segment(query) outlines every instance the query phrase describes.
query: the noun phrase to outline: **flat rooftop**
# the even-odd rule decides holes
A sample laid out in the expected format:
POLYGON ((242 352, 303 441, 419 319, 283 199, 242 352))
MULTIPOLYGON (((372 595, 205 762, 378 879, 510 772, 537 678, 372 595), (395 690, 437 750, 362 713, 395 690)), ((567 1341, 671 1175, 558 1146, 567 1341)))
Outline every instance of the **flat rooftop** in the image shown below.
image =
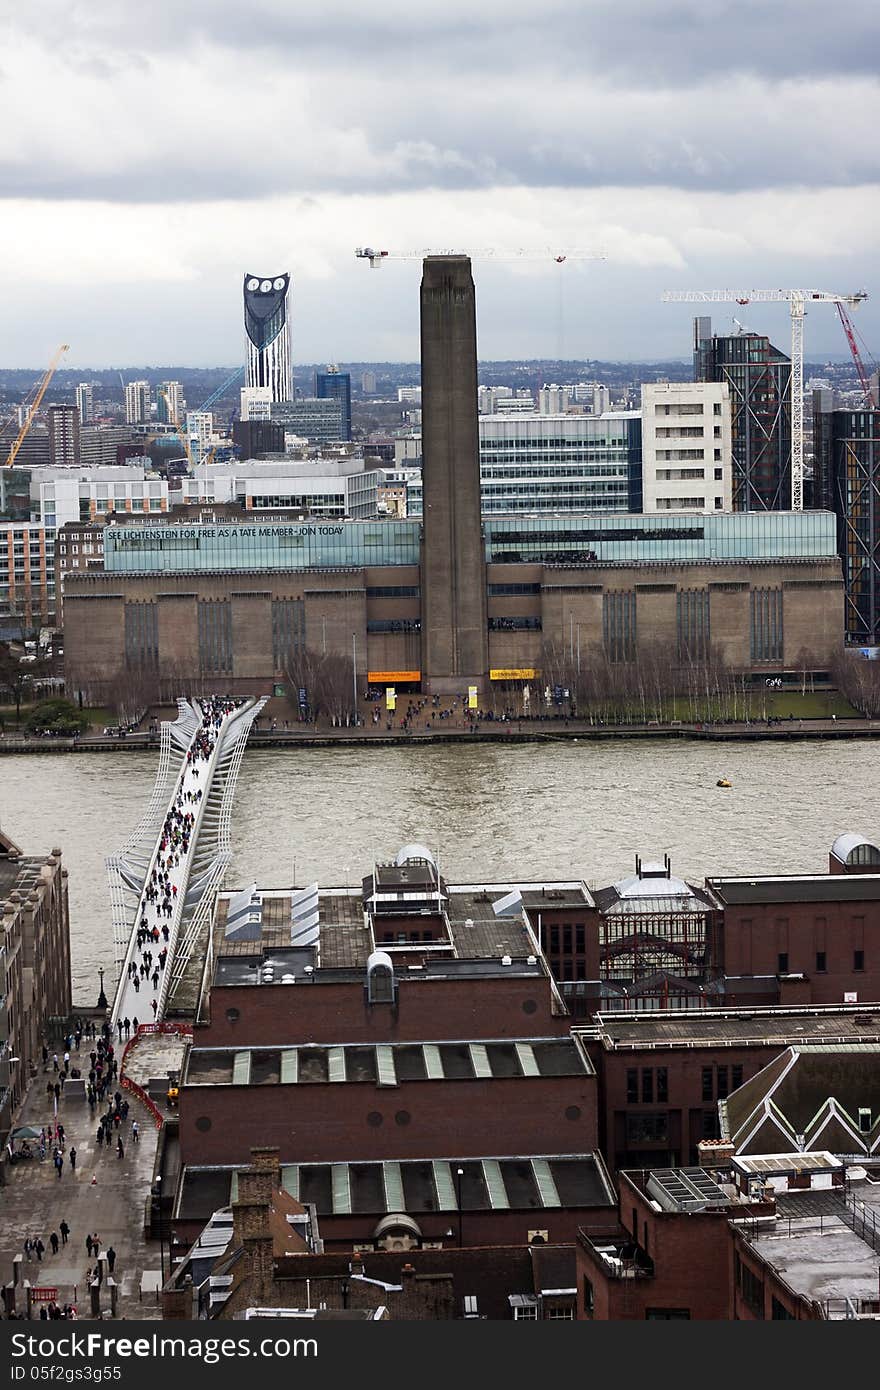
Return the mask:
POLYGON ((409 1081, 503 1080, 595 1075, 593 1066, 586 1052, 571 1038, 531 1036, 521 1040, 446 1041, 385 1044, 306 1045, 290 1047, 190 1048, 184 1084, 188 1086, 341 1083, 365 1083, 383 1087, 396 1087, 409 1081))
MULTIPOLYGON (((539 1210, 565 1208, 615 1208, 617 1198, 599 1153, 515 1156, 282 1165, 282 1187, 300 1202, 315 1205, 319 1216, 373 1215, 377 1218, 390 1213, 406 1213, 416 1221, 427 1212, 458 1212, 459 1181, 456 1170, 461 1167, 461 1211, 539 1210)), ((180 1220, 207 1220, 214 1211, 237 1199, 237 1169, 232 1167, 190 1167, 185 1168, 176 1216, 180 1220)))
POLYGON ((654 1013, 648 1015, 603 1013, 597 1014, 595 1030, 585 1030, 585 1036, 597 1036, 607 1050, 664 1046, 698 1047, 766 1044, 784 1046, 794 1044, 872 1042, 880 1041, 880 1006, 853 1005, 805 1009, 775 1008, 740 1010, 702 1010, 654 1013))
POLYGON ((880 901, 880 873, 862 875, 846 874, 753 877, 707 877, 706 882, 708 887, 722 903, 729 906, 769 903, 880 901))
MULTIPOLYGON (((225 938, 226 917, 233 893, 225 892, 219 897, 214 927, 214 982, 219 985, 258 984, 261 966, 272 963, 277 971, 275 984, 283 973, 304 981, 310 975, 314 983, 361 979, 373 948, 373 938, 363 912, 361 887, 327 889, 318 895, 319 952, 316 958, 313 948, 291 947, 292 890, 263 890, 259 939, 230 941, 225 938)), ((433 960, 431 943, 413 943, 413 951, 423 950, 426 959, 420 971, 411 973, 403 963, 398 968, 398 978, 489 977, 498 974, 543 975, 547 972, 520 915, 496 917, 491 911, 491 901, 500 899, 508 889, 465 888, 451 892, 447 913, 452 954, 446 941, 444 954, 437 950, 433 960), (511 965, 501 966, 502 957, 510 957, 511 965)))
POLYGON ((775 1229, 750 1238, 750 1245, 762 1258, 797 1294, 823 1305, 825 1316, 831 1319, 844 1319, 860 1312, 862 1304, 876 1306, 878 1295, 878 1256, 875 1249, 852 1230, 842 1218, 832 1215, 785 1218, 775 1229))

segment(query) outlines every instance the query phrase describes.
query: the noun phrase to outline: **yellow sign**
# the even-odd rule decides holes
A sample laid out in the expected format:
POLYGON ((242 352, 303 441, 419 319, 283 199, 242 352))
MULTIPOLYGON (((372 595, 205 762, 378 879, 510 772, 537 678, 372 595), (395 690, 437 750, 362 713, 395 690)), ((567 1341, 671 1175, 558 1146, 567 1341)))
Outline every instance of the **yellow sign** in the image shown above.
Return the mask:
POLYGON ((541 674, 536 668, 519 668, 517 669, 496 669, 490 670, 490 680, 497 681, 530 680, 534 679, 541 674))
POLYGON ((471 684, 468 688, 468 708, 471 710, 478 710, 478 687, 471 684))
POLYGON ((396 691, 394 687, 386 687, 385 695, 386 699, 386 710, 393 712, 396 708, 396 691))
POLYGON ((368 683, 378 685, 418 683, 422 677, 419 670, 414 671, 368 671, 367 677, 368 683))

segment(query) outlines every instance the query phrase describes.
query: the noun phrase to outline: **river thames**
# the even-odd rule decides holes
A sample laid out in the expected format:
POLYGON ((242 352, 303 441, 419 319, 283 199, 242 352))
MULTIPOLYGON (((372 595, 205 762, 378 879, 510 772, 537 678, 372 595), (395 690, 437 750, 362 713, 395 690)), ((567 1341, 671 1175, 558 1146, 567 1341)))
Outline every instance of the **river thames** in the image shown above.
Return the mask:
MULTIPOLYGON (((675 873, 700 880, 708 874, 825 872, 831 842, 844 829, 880 836, 880 800, 876 791, 880 746, 872 740, 718 744, 659 740, 643 741, 444 745, 248 751, 242 766, 232 823, 233 858, 225 886, 285 887, 317 880, 323 886, 354 882, 408 841, 418 840, 438 854, 443 875, 460 882, 581 878, 594 887, 630 872, 636 852, 652 857, 670 853, 675 873), (730 778, 731 790, 716 788, 718 777, 730 778)), ((120 753, 15 755, 0 758, 0 825, 27 854, 43 854, 60 845, 69 876, 74 998, 79 1005, 96 1002, 99 964, 114 972, 105 855, 119 849, 147 806, 158 761, 157 751, 120 753)))

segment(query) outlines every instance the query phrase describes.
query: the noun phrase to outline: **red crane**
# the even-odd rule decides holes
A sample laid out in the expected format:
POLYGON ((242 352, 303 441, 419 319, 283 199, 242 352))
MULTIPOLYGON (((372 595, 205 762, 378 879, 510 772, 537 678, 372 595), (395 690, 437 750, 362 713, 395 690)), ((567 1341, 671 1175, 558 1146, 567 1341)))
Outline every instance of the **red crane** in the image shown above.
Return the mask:
POLYGON ((853 325, 846 308, 842 302, 837 301, 837 308, 850 350, 858 375, 867 406, 871 409, 878 409, 877 394, 873 391, 867 370, 861 356, 853 325))

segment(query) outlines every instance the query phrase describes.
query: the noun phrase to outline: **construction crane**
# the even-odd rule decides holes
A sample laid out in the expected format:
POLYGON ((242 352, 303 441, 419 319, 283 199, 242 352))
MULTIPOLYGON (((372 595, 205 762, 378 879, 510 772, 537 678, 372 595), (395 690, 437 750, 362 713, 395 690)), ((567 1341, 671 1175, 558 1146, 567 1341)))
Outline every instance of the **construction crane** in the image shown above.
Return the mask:
POLYGON ((855 308, 868 297, 865 291, 849 295, 813 290, 791 289, 787 290, 759 290, 667 291, 662 296, 662 302, 711 303, 734 303, 742 305, 753 303, 788 301, 790 307, 791 329, 791 511, 803 510, 804 448, 803 402, 803 341, 804 319, 808 305, 816 303, 830 303, 855 308))
POLYGON ((606 253, 587 250, 555 251, 550 248, 528 249, 508 249, 486 248, 468 251, 426 249, 413 251, 396 251, 378 250, 368 247, 360 247, 355 250, 355 257, 369 261, 371 269, 378 269, 385 259, 408 260, 422 260, 425 256, 467 254, 471 259, 490 260, 524 259, 551 260, 560 265, 570 260, 606 260, 606 253))
POLYGON ((63 344, 58 348, 38 386, 26 416, 10 449, 8 456, 5 461, 5 466, 12 467, 19 451, 40 406, 54 374, 63 355, 69 351, 69 345, 63 344))
POLYGON ((568 261, 599 261, 607 259, 605 252, 600 250, 576 249, 562 251, 551 248, 522 248, 502 249, 491 247, 466 251, 426 249, 414 251, 396 251, 378 250, 368 247, 360 247, 355 250, 356 258, 367 260, 372 269, 378 269, 385 259, 406 260, 422 260, 425 256, 465 254, 471 259, 492 261, 529 260, 555 263, 559 269, 557 289, 557 355, 561 361, 563 355, 564 327, 564 309, 562 268, 568 261))
POLYGON ((877 394, 872 387, 871 382, 860 352, 854 328, 848 312, 843 302, 837 302, 837 309, 859 379, 863 393, 866 406, 870 409, 878 410, 878 403, 877 394))
POLYGON ((227 377, 227 379, 197 408, 201 411, 211 408, 217 400, 221 398, 228 389, 245 371, 245 367, 243 364, 227 377))

